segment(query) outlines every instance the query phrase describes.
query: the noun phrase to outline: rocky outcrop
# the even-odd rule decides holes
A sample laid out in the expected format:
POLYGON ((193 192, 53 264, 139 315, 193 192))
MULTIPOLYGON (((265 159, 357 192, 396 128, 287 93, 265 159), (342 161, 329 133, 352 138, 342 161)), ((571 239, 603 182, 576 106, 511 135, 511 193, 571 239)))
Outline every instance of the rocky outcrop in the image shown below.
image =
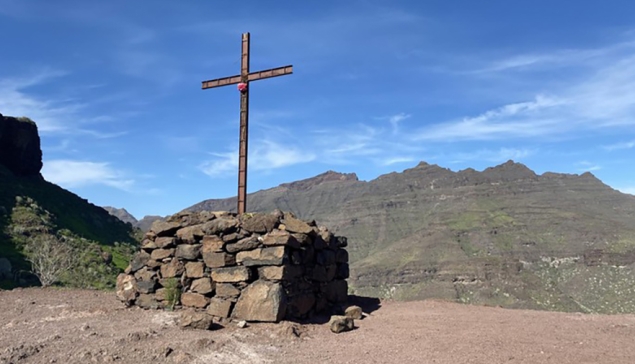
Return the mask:
MULTIPOLYGON (((128 305, 135 305, 145 308, 169 308, 182 307, 203 312, 220 320, 227 319, 267 322, 276 322, 286 318, 301 319, 343 304, 347 301, 348 255, 345 249, 348 239, 335 236, 324 227, 319 226, 313 221, 302 221, 289 212, 274 211, 270 214, 248 214, 238 215, 226 212, 213 212, 204 211, 197 213, 180 213, 154 223, 142 242, 140 251, 134 256, 125 272, 117 279, 117 297, 128 305)), ((198 316, 193 321, 209 322, 198 316)))
POLYGON ((103 206, 102 208, 107 211, 110 215, 117 217, 119 219, 124 222, 129 223, 134 226, 137 224, 138 220, 125 209, 123 208, 117 208, 109 206, 103 206))
POLYGON ((0 114, 0 163, 10 171, 17 176, 40 176, 40 171, 42 167, 42 153, 40 147, 40 140, 36 124, 28 118, 22 118, 6 117, 0 114))

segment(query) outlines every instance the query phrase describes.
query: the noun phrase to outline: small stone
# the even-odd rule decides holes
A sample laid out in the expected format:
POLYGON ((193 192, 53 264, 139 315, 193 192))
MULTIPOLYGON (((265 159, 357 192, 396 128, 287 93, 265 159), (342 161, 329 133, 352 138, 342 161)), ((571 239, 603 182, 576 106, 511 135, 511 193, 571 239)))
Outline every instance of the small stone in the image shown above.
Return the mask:
POLYGON ((144 294, 140 294, 136 300, 136 305, 142 308, 147 309, 158 309, 160 306, 158 302, 153 296, 154 295, 144 294))
POLYGON ((133 273, 143 268, 150 259, 150 254, 142 250, 141 250, 134 255, 130 263, 130 273, 133 273))
POLYGON ((240 295, 241 291, 232 284, 230 283, 217 283, 216 286, 216 296, 221 297, 237 297, 240 295))
POLYGON ((242 320, 237 323, 237 327, 242 328, 246 328, 248 325, 246 321, 242 320))
POLYGON ((205 235, 202 240, 202 251, 203 253, 210 252, 223 252, 223 248, 224 242, 222 239, 217 236, 213 235, 205 235))
POLYGON ((197 293, 186 292, 181 295, 181 302, 183 306, 194 307, 199 308, 203 308, 207 306, 209 302, 209 299, 202 295, 197 293))
POLYGON ((169 222, 165 221, 157 220, 151 226, 150 230, 155 233, 157 237, 174 235, 173 234, 180 228, 180 224, 176 222, 169 222))
POLYGON ((182 242, 189 244, 195 244, 199 242, 203 238, 204 234, 202 230, 202 225, 192 225, 194 226, 189 226, 179 229, 176 233, 177 238, 182 242))
POLYGON ((331 331, 335 333, 339 333, 353 330, 354 326, 354 320, 345 316, 332 316, 328 324, 331 331))
POLYGON ((148 239, 144 239, 141 243, 141 249, 148 251, 150 251, 157 248, 157 247, 156 243, 152 240, 148 239))
POLYGON ((205 295, 213 292, 214 290, 214 284, 211 280, 210 278, 201 278, 193 281, 190 287, 190 288, 193 292, 198 293, 205 295))
POLYGON ((186 277, 191 278, 200 278, 204 276, 204 271, 205 265, 201 262, 189 262, 185 264, 186 277))
POLYGON ((175 238, 173 237, 157 237, 155 241, 154 240, 155 244, 158 248, 164 248, 162 249, 170 248, 175 246, 175 238))
POLYGON ((228 318, 231 312, 232 305, 232 301, 215 297, 213 297, 210 301, 207 311, 207 313, 215 317, 228 318))
POLYGON ((235 267, 230 267, 218 268, 212 269, 211 276, 213 281, 223 283, 233 283, 247 281, 250 279, 251 275, 250 271, 247 267, 243 266, 239 266, 235 267))
POLYGON ((285 246, 277 246, 273 247, 261 248, 249 251, 241 251, 236 256, 236 261, 243 264, 245 266, 252 266, 275 265, 282 265, 285 261, 286 256, 285 246))
POLYGON ((284 266, 264 266, 258 268, 258 275, 261 279, 277 281, 284 280, 291 280, 302 275, 302 266, 294 266, 286 265, 284 266))
POLYGON ((363 313, 362 308, 358 306, 354 305, 346 308, 345 312, 345 316, 354 320, 358 320, 362 319, 363 313))
POLYGON ((158 261, 166 258, 174 256, 175 249, 157 249, 152 251, 151 255, 151 259, 158 261))
POLYGON ((260 246, 261 243, 258 237, 253 236, 242 239, 235 243, 227 244, 224 248, 230 253, 236 253, 241 251, 245 251, 252 250, 260 246))
POLYGON ((225 217, 220 217, 206 223, 202 225, 202 231, 207 235, 219 235, 222 233, 229 233, 234 231, 239 224, 239 220, 231 216, 225 217))
POLYGON ((182 275, 185 269, 184 264, 179 261, 175 259, 168 263, 161 266, 160 270, 161 274, 161 277, 165 278, 169 278, 178 276, 182 275))
POLYGON ((313 231, 309 224, 299 219, 293 217, 286 214, 283 221, 287 231, 294 233, 299 233, 308 234, 313 231))
POLYGON ((145 280, 137 281, 136 286, 137 284, 137 289, 140 293, 145 294, 150 294, 155 292, 155 290, 157 282, 155 279, 144 281, 145 280))
POLYGON ((201 249, 201 244, 181 244, 177 246, 175 256, 182 259, 187 260, 195 260, 199 258, 201 249))
POLYGON ((249 232, 254 233, 259 233, 263 234, 271 231, 279 224, 279 220, 275 215, 256 213, 251 216, 247 215, 242 215, 242 228, 249 232))
POLYGON ((116 297, 127 305, 131 305, 135 300, 138 294, 136 286, 136 280, 134 276, 122 273, 118 275, 116 285, 116 297))
POLYGON ((205 265, 211 268, 217 268, 236 265, 236 259, 235 255, 229 254, 222 252, 203 252, 203 258, 205 265))
POLYGON ((265 246, 289 246, 295 248, 299 248, 301 244, 292 234, 287 231, 275 229, 269 233, 264 236, 262 240, 265 246))
POLYGON ((183 310, 180 317, 179 324, 181 328, 190 328, 195 329, 208 330, 213 327, 213 320, 212 316, 204 312, 199 312, 192 310, 183 310))

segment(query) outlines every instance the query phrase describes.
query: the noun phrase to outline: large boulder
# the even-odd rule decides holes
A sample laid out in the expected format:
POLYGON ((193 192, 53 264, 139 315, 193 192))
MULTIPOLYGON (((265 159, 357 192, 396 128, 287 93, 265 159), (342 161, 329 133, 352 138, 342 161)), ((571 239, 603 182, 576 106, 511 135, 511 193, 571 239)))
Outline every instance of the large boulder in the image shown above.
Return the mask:
POLYGON ((259 280, 244 288, 237 302, 233 312, 234 318, 238 320, 268 322, 277 322, 283 319, 286 309, 286 296, 283 288, 280 283, 276 283, 259 280))
POLYGON ((42 167, 42 152, 40 148, 40 140, 36 124, 28 118, 22 118, 6 117, 0 114, 0 163, 17 176, 40 176, 40 171, 42 167))

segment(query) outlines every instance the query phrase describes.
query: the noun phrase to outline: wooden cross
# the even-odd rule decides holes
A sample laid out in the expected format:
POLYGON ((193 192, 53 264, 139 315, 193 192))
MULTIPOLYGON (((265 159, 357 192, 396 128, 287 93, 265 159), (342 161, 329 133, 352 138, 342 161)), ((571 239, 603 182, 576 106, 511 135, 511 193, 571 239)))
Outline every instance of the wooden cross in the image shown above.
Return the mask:
POLYGON ((220 87, 235 84, 239 84, 239 88, 241 93, 240 102, 240 121, 239 144, 238 194, 238 204, 237 209, 239 215, 246 212, 247 161, 248 143, 248 122, 249 100, 249 82, 257 80, 292 74, 292 65, 259 71, 250 73, 249 69, 250 51, 250 33, 242 33, 242 47, 241 70, 240 75, 215 79, 202 82, 202 89, 206 89, 220 87))

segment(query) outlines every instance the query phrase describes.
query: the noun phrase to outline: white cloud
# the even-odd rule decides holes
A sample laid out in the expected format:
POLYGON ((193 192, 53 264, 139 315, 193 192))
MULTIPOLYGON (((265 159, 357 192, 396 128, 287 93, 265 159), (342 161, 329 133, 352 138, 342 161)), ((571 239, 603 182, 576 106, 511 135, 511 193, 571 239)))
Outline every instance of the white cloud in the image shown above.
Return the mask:
POLYGON ((609 151, 623 149, 631 149, 635 147, 635 139, 634 141, 617 143, 605 146, 603 148, 609 151))
POLYGON ((376 163, 382 166, 388 166, 396 164, 405 163, 410 163, 416 161, 416 158, 412 157, 409 157, 397 156, 395 157, 390 157, 376 160, 376 163))
MULTIPOLYGON (((271 141, 264 141, 250 148, 248 161, 250 171, 269 171, 297 164, 306 163, 315 160, 316 155, 310 152, 304 151, 296 147, 284 145, 271 141)), ((236 174, 238 165, 238 151, 237 150, 227 153, 212 153, 217 158, 205 162, 198 166, 200 170, 211 177, 216 177, 236 174)))
POLYGON ((602 169, 602 167, 595 163, 594 163, 587 161, 582 161, 575 164, 579 166, 578 171, 583 172, 589 172, 596 171, 602 169))
POLYGON ((393 134, 397 134, 399 130, 399 123, 402 121, 411 117, 411 115, 403 113, 399 113, 390 117, 388 121, 392 126, 393 134))
POLYGON ((89 185, 104 185, 127 191, 131 189, 135 181, 125 177, 124 173, 115 169, 108 164, 110 163, 67 160, 51 160, 45 162, 42 171, 44 178, 49 181, 67 188, 81 187, 89 185))
POLYGON ((535 154, 535 150, 529 149, 505 148, 501 148, 497 150, 482 149, 467 153, 459 153, 448 156, 448 159, 452 161, 452 163, 460 163, 468 161, 485 161, 497 163, 504 162, 510 160, 518 161, 535 154))

